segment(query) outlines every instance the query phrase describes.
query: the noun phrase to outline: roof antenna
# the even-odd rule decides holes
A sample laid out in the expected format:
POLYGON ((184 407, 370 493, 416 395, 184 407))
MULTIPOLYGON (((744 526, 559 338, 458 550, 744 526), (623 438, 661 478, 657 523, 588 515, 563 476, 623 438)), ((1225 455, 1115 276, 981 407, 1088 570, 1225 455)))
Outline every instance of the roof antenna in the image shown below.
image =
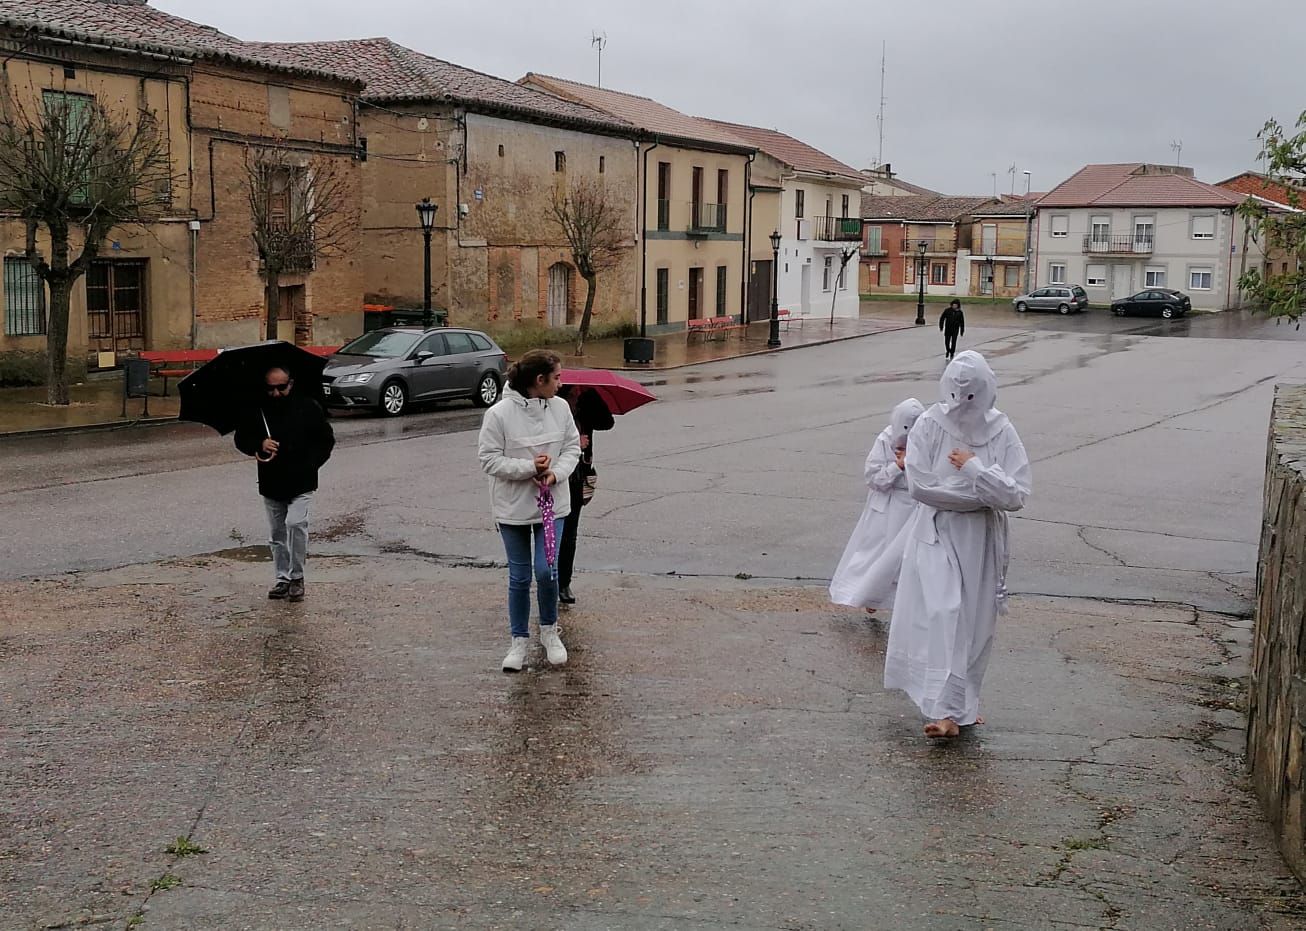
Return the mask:
POLYGON ((598 64, 598 79, 597 86, 601 88, 602 84, 602 54, 607 44, 608 38, 606 32, 592 31, 591 46, 597 50, 598 64))
POLYGON ((1171 142, 1170 147, 1175 153, 1176 162, 1175 163, 1176 167, 1179 167, 1181 163, 1181 154, 1183 146, 1183 141, 1179 139, 1171 142))
POLYGON ((885 92, 885 83, 887 48, 887 40, 883 40, 882 45, 882 55, 879 112, 877 117, 878 133, 879 138, 877 156, 874 167, 878 168, 884 164, 883 157, 885 110, 886 101, 885 92))

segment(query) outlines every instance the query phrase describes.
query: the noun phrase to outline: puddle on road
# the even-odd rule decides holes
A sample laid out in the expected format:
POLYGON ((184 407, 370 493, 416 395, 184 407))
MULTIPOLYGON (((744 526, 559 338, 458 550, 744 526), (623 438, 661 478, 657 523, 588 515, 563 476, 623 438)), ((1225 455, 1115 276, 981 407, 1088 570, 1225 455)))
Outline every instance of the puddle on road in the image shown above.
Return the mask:
POLYGON ((229 548, 209 553, 203 556, 221 558, 243 562, 271 562, 271 553, 269 547, 265 544, 229 548))

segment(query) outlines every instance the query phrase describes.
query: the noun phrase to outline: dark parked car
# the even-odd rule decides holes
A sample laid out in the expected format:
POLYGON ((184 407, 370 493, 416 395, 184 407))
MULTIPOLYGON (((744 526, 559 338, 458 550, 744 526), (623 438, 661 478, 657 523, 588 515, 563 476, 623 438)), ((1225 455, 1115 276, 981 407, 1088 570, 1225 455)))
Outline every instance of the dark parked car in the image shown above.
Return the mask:
POLYGON ((385 327, 363 334, 329 357, 322 376, 323 398, 328 407, 371 407, 388 416, 399 415, 413 401, 470 398, 479 406, 487 407, 498 401, 507 368, 506 355, 485 332, 455 328, 385 327))
POLYGON ((1056 285, 1035 290, 1025 295, 1016 296, 1013 300, 1013 305, 1016 311, 1039 310, 1055 311, 1064 314, 1086 310, 1089 305, 1087 293, 1083 288, 1077 285, 1056 285))
POLYGON ((1156 315, 1167 318, 1185 315, 1192 308, 1189 296, 1179 291, 1171 289, 1149 289, 1137 293, 1129 297, 1113 301, 1111 307, 1112 313, 1118 316, 1123 316, 1127 314, 1156 315))

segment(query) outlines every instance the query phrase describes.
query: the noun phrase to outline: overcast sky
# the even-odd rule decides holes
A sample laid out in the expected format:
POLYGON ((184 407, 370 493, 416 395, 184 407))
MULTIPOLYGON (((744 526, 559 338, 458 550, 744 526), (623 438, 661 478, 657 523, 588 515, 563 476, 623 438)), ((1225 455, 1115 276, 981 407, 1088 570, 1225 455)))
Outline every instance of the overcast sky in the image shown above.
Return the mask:
POLYGON ((589 40, 595 30, 606 32, 602 85, 647 96, 688 113, 783 130, 860 169, 877 158, 881 44, 888 43, 883 159, 906 179, 952 194, 984 194, 1011 189, 1013 163, 1017 189, 1030 169, 1034 190, 1047 190, 1087 162, 1136 161, 1175 162, 1173 142, 1182 140, 1181 162, 1212 183, 1255 165, 1257 132, 1268 116, 1291 122, 1306 105, 1302 65, 1306 2, 1295 0, 952 0, 805 3, 801 0, 626 0, 313 0, 312 5, 264 0, 149 0, 156 7, 249 40, 286 41, 385 36, 428 54, 514 81, 529 70, 595 83, 598 57, 589 40))

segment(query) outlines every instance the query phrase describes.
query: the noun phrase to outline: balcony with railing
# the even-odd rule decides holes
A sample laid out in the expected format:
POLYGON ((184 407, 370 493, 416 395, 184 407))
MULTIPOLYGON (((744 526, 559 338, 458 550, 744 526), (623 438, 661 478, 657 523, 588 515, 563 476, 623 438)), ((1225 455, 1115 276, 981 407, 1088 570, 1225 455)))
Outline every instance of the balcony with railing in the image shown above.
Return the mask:
POLYGON ((905 239, 902 245, 902 254, 909 255, 918 254, 922 241, 926 246, 925 253, 932 256, 943 255, 954 255, 957 250, 957 239, 955 235, 949 235, 923 239, 905 239))
POLYGON ((1133 235, 1096 235, 1090 234, 1083 237, 1083 254, 1090 255, 1150 255, 1153 251, 1153 238, 1149 236, 1133 235))
POLYGON ((997 256, 1012 258, 1024 258, 1027 250, 1026 240, 1022 237, 999 237, 995 239, 981 239, 978 248, 972 249, 972 254, 992 257, 997 256))
POLYGON ((812 240, 831 242, 855 242, 861 240, 861 218, 816 216, 811 219, 810 236, 812 240))
POLYGON ((263 235, 263 253, 260 257, 262 270, 266 271, 269 265, 274 266, 277 273, 308 273, 314 269, 316 250, 312 230, 299 228, 274 219, 269 221, 268 228, 263 235))
POLYGON ((887 256, 889 253, 886 242, 882 239, 875 239, 864 242, 861 251, 863 256, 874 257, 880 257, 887 256))
POLYGON ((726 231, 727 205, 723 204, 703 203, 694 203, 689 204, 690 212, 690 220, 688 228, 688 232, 693 235, 706 235, 710 233, 721 233, 726 231))

